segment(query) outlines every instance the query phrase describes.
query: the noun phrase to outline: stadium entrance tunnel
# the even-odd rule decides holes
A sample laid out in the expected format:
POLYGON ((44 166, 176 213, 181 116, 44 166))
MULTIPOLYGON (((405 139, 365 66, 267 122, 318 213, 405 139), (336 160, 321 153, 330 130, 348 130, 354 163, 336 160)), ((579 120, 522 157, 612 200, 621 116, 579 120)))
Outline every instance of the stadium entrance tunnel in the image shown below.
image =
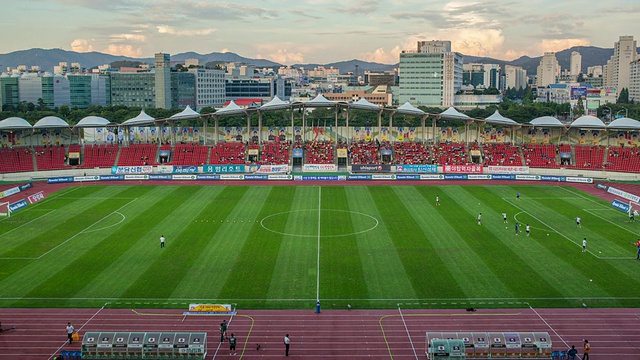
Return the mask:
POLYGON ((266 230, 274 233, 286 236, 309 238, 320 238, 343 237, 356 235, 368 232, 374 230, 379 224, 378 219, 373 216, 359 212, 347 210, 327 209, 308 209, 306 210, 295 210, 278 213, 267 216, 260 221, 261 226, 266 230))

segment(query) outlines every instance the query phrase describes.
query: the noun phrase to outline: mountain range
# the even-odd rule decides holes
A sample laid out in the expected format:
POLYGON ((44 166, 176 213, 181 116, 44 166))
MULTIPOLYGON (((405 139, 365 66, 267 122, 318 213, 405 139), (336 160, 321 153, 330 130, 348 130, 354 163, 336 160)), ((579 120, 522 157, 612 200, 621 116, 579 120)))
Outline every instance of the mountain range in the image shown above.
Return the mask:
MULTIPOLYGON (((117 61, 136 61, 153 64, 154 58, 135 58, 119 56, 96 52, 81 53, 59 49, 46 49, 34 48, 0 55, 0 68, 10 67, 14 68, 20 65, 32 66, 37 65, 42 70, 51 72, 60 62, 78 62, 84 67, 88 69, 117 61)), ((571 52, 578 51, 582 56, 582 70, 586 73, 587 67, 597 65, 604 65, 613 54, 613 48, 602 48, 590 46, 580 46, 556 52, 556 56, 563 70, 569 68, 571 52)), ((232 52, 201 54, 194 52, 171 54, 171 61, 183 61, 187 59, 200 59, 202 64, 213 62, 236 62, 252 64, 258 67, 281 67, 279 63, 264 59, 254 59, 241 56, 232 52)), ((291 67, 310 69, 318 66, 331 67, 338 69, 343 74, 356 71, 356 65, 358 73, 362 74, 366 71, 377 71, 392 70, 398 67, 398 64, 384 64, 353 59, 352 60, 323 64, 296 64, 291 67)), ((514 60, 508 61, 485 57, 463 55, 465 63, 483 63, 500 64, 503 68, 506 64, 524 67, 528 75, 535 74, 541 57, 532 57, 524 56, 514 60)))

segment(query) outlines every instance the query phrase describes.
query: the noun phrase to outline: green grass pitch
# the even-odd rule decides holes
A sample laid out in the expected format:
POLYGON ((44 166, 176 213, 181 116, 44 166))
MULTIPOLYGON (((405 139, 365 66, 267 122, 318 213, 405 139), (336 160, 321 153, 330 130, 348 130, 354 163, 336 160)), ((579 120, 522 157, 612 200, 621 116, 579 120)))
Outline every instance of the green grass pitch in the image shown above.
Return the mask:
POLYGON ((612 208, 609 203, 569 187, 548 186, 445 186, 80 186, 64 189, 0 222, 0 307, 75 307, 100 306, 185 308, 188 303, 231 303, 243 308, 313 308, 319 298, 325 308, 390 308, 402 303, 404 307, 558 307, 589 306, 612 307, 637 307, 640 303, 640 266, 634 246, 640 224, 628 223, 625 214, 612 208), (589 251, 582 253, 582 239, 587 237, 589 251), (161 250, 159 236, 166 236, 166 247, 161 250), (518 237, 514 231, 515 222, 522 223, 518 237), (525 224, 532 226, 531 237, 525 234, 525 224), (582 217, 582 228, 577 228, 575 218, 582 217), (482 226, 475 219, 482 212, 482 226), (505 225, 501 213, 509 215, 505 225))

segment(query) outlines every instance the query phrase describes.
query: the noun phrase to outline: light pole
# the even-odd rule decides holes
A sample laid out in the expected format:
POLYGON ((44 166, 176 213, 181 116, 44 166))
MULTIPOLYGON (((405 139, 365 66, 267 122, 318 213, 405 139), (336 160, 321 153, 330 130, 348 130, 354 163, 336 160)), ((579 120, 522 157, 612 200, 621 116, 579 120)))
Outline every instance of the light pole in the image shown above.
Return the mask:
POLYGON ((613 120, 613 118, 612 120, 613 114, 612 109, 608 106, 603 106, 601 107, 605 108, 609 110, 608 116, 609 120, 610 123, 613 120))
POLYGON ((625 112, 625 117, 628 117, 628 109, 624 107, 622 107, 622 109, 616 112, 616 118, 618 114, 624 110, 625 112))

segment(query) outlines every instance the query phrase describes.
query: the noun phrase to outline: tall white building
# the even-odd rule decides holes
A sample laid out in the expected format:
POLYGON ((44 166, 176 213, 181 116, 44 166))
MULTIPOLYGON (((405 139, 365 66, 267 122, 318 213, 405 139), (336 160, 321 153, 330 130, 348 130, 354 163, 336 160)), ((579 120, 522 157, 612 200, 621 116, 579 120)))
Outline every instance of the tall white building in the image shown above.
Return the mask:
POLYGON ((605 73, 605 85, 616 87, 619 93, 624 88, 629 88, 630 82, 630 64, 638 58, 636 41, 634 40, 633 36, 620 36, 619 41, 614 43, 614 54, 607 63, 607 70, 605 73))
POLYGON ((418 41, 417 51, 402 51, 400 55, 399 70, 399 94, 398 99, 401 104, 408 101, 413 105, 448 107, 454 105, 454 94, 462 87, 463 67, 463 59, 461 54, 451 51, 451 41, 418 41))
POLYGON ((595 66, 591 66, 587 68, 587 75, 593 77, 602 77, 603 75, 603 66, 601 65, 597 65, 595 66))
POLYGON ((582 73, 582 57, 580 53, 576 51, 571 52, 570 63, 570 75, 576 79, 578 75, 582 73))
POLYGON ((519 66, 505 65, 505 84, 506 88, 518 89, 522 89, 526 88, 527 84, 527 74, 526 70, 519 66))
POLYGON ((640 59, 637 59, 630 64, 630 73, 629 96, 629 101, 640 102, 640 59))
POLYGON ((545 87, 551 84, 556 83, 557 78, 560 74, 561 69, 554 52, 545 52, 543 56, 537 69, 537 80, 536 85, 539 87, 545 87))
POLYGON ((196 100, 196 110, 206 107, 210 107, 219 108, 223 106, 225 101, 225 74, 224 70, 217 70, 197 68, 191 68, 188 72, 195 74, 196 100))
POLYGON ((20 101, 23 101, 34 104, 38 104, 38 99, 42 99, 42 80, 39 73, 30 73, 26 72, 21 75, 18 81, 19 97, 20 101))

